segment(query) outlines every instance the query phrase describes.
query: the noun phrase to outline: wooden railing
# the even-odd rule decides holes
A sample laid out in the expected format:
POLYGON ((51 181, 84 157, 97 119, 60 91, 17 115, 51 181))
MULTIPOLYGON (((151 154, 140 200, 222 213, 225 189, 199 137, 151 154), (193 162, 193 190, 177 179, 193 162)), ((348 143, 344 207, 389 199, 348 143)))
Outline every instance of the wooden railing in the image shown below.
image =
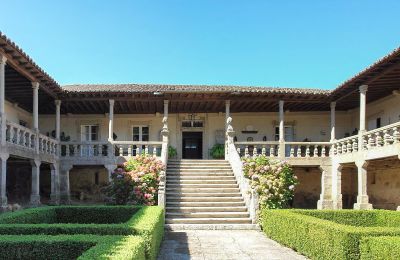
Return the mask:
POLYGON ((36 132, 28 128, 12 122, 6 122, 6 142, 32 151, 38 153, 52 155, 58 155, 58 150, 59 144, 57 140, 36 132))

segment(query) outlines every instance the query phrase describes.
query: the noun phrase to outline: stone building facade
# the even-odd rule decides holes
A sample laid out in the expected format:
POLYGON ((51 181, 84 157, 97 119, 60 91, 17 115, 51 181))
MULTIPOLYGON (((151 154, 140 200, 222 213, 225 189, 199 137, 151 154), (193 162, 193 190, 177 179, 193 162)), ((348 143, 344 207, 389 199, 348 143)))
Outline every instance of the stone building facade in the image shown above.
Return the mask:
POLYGON ((103 85, 77 85, 61 86, 29 58, 23 51, 4 35, 0 34, 0 114, 1 118, 0 169, 0 205, 4 208, 11 202, 23 202, 35 205, 42 203, 69 203, 71 199, 83 201, 87 200, 102 201, 101 190, 117 165, 142 152, 157 156, 167 163, 168 146, 177 150, 176 159, 213 159, 211 149, 217 144, 225 146, 225 160, 229 161, 234 171, 238 171, 241 157, 264 155, 289 161, 300 181, 293 203, 293 207, 310 208, 351 208, 364 209, 375 208, 396 209, 400 204, 400 49, 394 51, 333 90, 226 86, 133 84, 103 85))

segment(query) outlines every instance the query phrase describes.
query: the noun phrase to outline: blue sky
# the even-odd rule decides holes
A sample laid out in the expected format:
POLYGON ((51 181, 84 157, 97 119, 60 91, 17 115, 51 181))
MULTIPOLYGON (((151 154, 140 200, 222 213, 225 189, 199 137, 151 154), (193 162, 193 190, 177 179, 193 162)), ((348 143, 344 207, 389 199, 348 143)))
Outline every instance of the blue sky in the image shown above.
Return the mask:
POLYGON ((0 30, 18 44, 44 69, 61 84, 80 83, 153 83, 176 84, 221 84, 319 88, 330 89, 336 86, 400 45, 400 20, 398 15, 400 1, 376 1, 372 0, 346 1, 265 1, 214 0, 191 1, 187 0, 133 1, 124 0, 114 1, 88 0, 65 1, 3 0, 1 4, 0 30))

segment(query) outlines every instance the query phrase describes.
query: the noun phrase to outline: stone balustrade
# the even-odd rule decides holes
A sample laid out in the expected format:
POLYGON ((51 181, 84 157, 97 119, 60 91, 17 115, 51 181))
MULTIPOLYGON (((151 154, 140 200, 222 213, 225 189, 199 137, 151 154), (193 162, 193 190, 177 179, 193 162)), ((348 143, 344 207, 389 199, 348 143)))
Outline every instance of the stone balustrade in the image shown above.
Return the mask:
POLYGON ((133 141, 115 141, 111 143, 115 146, 116 155, 121 156, 129 156, 127 157, 142 155, 151 155, 155 157, 159 157, 161 156, 162 142, 148 141, 137 142, 133 141))
POLYGON ((342 155, 354 153, 359 151, 358 136, 356 135, 354 136, 352 136, 335 141, 332 146, 332 151, 333 155, 342 155))
POLYGON ((17 147, 21 147, 25 149, 30 150, 34 153, 37 152, 41 154, 54 155, 58 155, 58 149, 59 145, 58 141, 45 135, 36 133, 35 131, 28 128, 12 122, 6 122, 6 142, 17 147), (38 142, 35 141, 38 140, 38 142))
MULTIPOLYGON (((331 147, 331 143, 329 142, 285 142, 285 146, 288 147, 289 153, 289 157, 306 158, 312 157, 315 158, 321 158, 328 157, 331 147)), ((288 157, 287 154, 286 157, 288 157)))
POLYGON ((85 158, 92 157, 97 157, 108 156, 109 152, 109 143, 105 142, 62 142, 60 143, 61 149, 61 156, 64 157, 73 157, 77 158, 81 157, 85 158))
POLYGON ((255 157, 259 155, 269 156, 270 157, 274 157, 278 156, 279 148, 279 142, 270 141, 270 142, 266 141, 268 142, 235 142, 235 146, 238 154, 242 157, 255 157))
POLYGON ((397 123, 392 124, 379 128, 366 132, 362 135, 363 145, 365 146, 363 146, 365 150, 369 150, 373 149, 377 147, 382 147, 400 143, 400 122, 395 122, 397 123))

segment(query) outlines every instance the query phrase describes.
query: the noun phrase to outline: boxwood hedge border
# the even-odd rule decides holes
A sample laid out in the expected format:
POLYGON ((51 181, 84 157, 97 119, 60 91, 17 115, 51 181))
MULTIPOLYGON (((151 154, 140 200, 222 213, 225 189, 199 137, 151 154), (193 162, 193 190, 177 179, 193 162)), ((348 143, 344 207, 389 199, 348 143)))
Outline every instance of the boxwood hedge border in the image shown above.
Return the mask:
MULTIPOLYGON (((310 216, 312 211, 290 210, 263 210, 260 215, 260 224, 265 234, 271 238, 285 245, 290 247, 307 256, 313 259, 360 259, 360 239, 371 236, 400 236, 400 227, 395 227, 391 226, 385 227, 365 227, 346 225, 341 224, 328 220, 310 216)), ((327 214, 343 214, 346 213, 343 209, 341 213, 337 211, 327 211, 321 211, 327 214)), ((358 211, 361 215, 364 211, 358 211)))
POLYGON ((33 208, 11 213, 5 213, 0 215, 0 235, 63 235, 80 235, 84 234, 101 235, 137 235, 143 238, 145 247, 146 259, 156 259, 164 234, 164 211, 161 207, 155 206, 56 206, 52 207, 47 207, 33 208), (54 218, 55 209, 97 209, 106 210, 112 208, 137 209, 134 215, 127 221, 119 224, 87 224, 71 223, 51 223, 54 218), (39 223, 44 221, 49 223, 39 223))

